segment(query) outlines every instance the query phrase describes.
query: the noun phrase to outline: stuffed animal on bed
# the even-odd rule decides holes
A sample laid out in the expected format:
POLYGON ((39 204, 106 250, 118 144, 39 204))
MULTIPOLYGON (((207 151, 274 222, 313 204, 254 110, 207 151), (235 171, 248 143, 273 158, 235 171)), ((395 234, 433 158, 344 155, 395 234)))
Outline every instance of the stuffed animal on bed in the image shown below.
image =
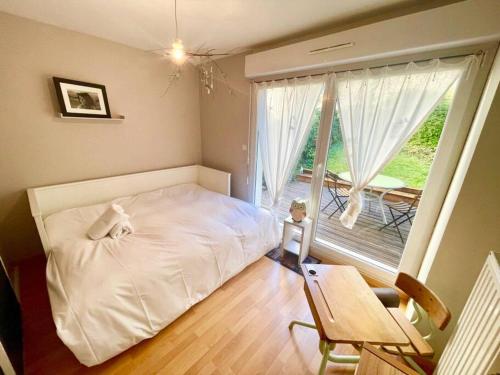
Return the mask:
POLYGON ((294 222, 302 222, 302 220, 306 217, 307 213, 306 205, 307 201, 303 199, 297 198, 292 201, 289 211, 294 222))

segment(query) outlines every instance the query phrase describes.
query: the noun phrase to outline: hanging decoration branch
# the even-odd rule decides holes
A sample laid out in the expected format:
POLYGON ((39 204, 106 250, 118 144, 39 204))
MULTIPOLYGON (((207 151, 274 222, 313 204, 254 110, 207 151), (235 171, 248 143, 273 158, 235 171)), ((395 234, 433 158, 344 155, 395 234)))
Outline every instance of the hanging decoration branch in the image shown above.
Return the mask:
POLYGON ((175 72, 169 75, 168 76, 168 80, 167 85, 161 97, 164 97, 168 92, 171 87, 174 83, 176 81, 181 78, 181 71, 179 67, 176 67, 175 72))
MULTIPOLYGON (((166 56, 170 57, 172 62, 176 65, 175 71, 167 77, 169 78, 165 91, 161 96, 165 96, 169 89, 173 86, 174 82, 180 79, 182 75, 182 67, 187 61, 193 64, 197 61, 199 62, 198 66, 201 82, 205 91, 209 94, 213 93, 215 88, 214 81, 221 81, 224 85, 228 87, 227 76, 216 62, 214 57, 228 56, 232 54, 228 53, 214 53, 215 49, 208 49, 204 52, 198 50, 193 52, 186 50, 183 43, 178 34, 177 0, 174 1, 175 39, 170 48, 162 48, 149 51, 152 52, 159 52, 166 56)), ((229 88, 230 93, 233 91, 229 88)))

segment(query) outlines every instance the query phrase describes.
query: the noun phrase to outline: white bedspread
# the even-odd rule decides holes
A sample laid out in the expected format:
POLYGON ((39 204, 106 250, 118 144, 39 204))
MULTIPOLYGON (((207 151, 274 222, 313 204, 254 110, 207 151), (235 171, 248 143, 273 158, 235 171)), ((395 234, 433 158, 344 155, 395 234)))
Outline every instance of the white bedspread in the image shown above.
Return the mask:
POLYGON ((118 354, 142 340, 153 336, 192 306, 206 297, 226 281, 279 244, 279 226, 270 213, 242 201, 209 191, 195 184, 186 184, 114 200, 123 207, 135 229, 134 233, 117 240, 107 237, 97 241, 89 240, 86 234, 91 225, 111 203, 66 210, 46 217, 45 223, 52 251, 48 257, 47 280, 53 316, 59 337, 72 351, 82 364, 89 366, 98 364, 118 354))

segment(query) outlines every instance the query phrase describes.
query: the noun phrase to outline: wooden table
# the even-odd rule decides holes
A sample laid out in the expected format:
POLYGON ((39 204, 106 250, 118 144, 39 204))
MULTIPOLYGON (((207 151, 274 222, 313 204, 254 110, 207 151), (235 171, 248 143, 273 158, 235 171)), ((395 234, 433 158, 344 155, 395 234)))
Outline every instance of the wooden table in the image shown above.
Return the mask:
POLYGON ((307 264, 302 264, 302 270, 305 278, 304 289, 316 325, 298 321, 291 321, 290 328, 296 324, 317 329, 320 337, 320 351, 324 354, 318 374, 323 374, 328 360, 341 363, 358 363, 359 355, 349 356, 330 354, 337 343, 346 343, 351 344, 359 350, 365 342, 378 345, 409 346, 410 341, 391 315, 378 299, 356 268, 351 266, 307 264))
MULTIPOLYGON (((383 200, 385 195, 389 192, 393 190, 401 188, 406 187, 405 182, 399 179, 385 175, 379 174, 375 178, 371 180, 367 186, 371 190, 365 194, 365 199, 370 200, 377 200, 379 205, 383 220, 384 224, 388 223, 387 219, 385 215, 384 206, 383 200), (379 195, 374 194, 373 191, 374 187, 375 188, 379 189, 384 191, 379 195), (370 194, 371 198, 367 198, 366 194, 370 194)), ((349 171, 339 173, 339 177, 344 180, 352 183, 351 175, 349 171)))

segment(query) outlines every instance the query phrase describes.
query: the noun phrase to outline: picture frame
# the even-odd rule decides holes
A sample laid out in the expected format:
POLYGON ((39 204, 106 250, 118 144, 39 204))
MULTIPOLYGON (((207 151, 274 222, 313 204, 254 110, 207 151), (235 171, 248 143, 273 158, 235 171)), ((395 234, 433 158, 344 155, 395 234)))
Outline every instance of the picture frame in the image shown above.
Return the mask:
POLYGON ((108 100, 105 86, 98 84, 73 80, 57 77, 53 77, 56 92, 62 116, 69 117, 98 118, 111 118, 108 100))

